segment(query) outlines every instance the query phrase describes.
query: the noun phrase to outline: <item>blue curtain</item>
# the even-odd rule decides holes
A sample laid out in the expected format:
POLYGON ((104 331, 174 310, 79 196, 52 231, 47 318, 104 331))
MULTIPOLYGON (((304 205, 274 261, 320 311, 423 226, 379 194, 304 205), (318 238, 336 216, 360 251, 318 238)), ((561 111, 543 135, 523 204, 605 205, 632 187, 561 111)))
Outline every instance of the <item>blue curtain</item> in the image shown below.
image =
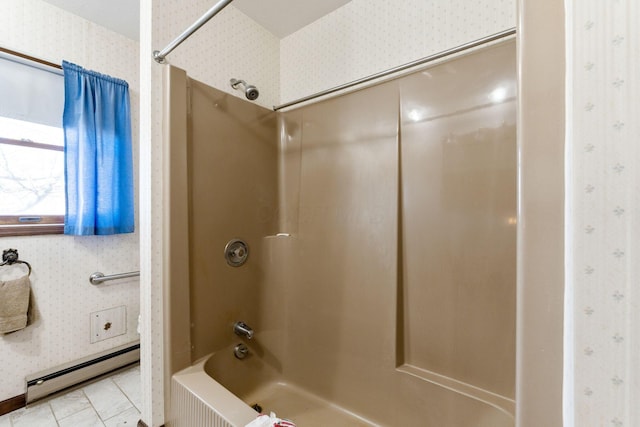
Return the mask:
POLYGON ((63 118, 65 145, 66 210, 64 232, 73 235, 103 235, 134 232, 133 175, 129 93, 126 81, 103 75, 64 61, 65 100, 63 118))

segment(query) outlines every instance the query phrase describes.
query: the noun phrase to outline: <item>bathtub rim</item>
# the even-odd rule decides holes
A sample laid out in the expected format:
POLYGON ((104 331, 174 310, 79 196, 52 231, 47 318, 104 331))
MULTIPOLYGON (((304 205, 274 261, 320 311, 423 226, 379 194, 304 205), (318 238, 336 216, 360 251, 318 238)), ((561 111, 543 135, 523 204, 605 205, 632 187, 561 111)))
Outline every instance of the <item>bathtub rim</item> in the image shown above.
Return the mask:
POLYGON ((203 357, 195 362, 190 366, 176 373, 172 377, 173 381, 177 382, 187 389, 199 400, 209 408, 215 412, 229 424, 239 427, 243 427, 255 419, 259 414, 252 408, 234 394, 208 375, 204 368, 206 363, 215 353, 211 353, 203 357), (219 408, 214 407, 213 402, 219 408), (217 409, 224 408, 224 411, 217 409))

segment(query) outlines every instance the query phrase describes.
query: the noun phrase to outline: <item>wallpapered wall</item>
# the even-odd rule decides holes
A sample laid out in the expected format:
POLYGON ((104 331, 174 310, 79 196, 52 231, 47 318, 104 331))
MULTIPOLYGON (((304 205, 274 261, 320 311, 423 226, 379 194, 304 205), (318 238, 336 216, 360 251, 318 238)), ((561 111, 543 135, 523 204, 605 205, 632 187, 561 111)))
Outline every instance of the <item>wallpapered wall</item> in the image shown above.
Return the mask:
MULTIPOLYGON (((632 426, 640 422, 639 407, 630 403, 640 401, 639 340, 634 335, 640 322, 637 251, 639 232, 635 217, 640 208, 636 165, 640 156, 637 148, 640 59, 640 6, 632 0, 597 1, 570 2, 573 40, 569 50, 573 64, 571 90, 572 168, 573 237, 575 354, 575 425, 632 426)), ((280 41, 231 7, 172 54, 168 61, 188 70, 193 77, 232 93, 227 80, 232 77, 244 78, 261 88, 260 104, 270 106, 367 75, 515 25, 515 5, 505 0, 428 2, 409 0, 399 8, 382 1, 355 1, 280 41)), ((33 282, 40 322, 24 331, 0 338, 0 400, 23 392, 23 375, 136 339, 135 323, 138 307, 138 283, 134 280, 97 288, 89 285, 86 278, 92 271, 118 272, 138 269, 138 240, 137 235, 77 238, 64 236, 0 238, 0 248, 16 247, 34 267, 33 282), (88 312, 127 304, 128 335, 89 345, 88 312)), ((59 63, 63 59, 127 80, 131 87, 134 137, 137 141, 138 71, 137 43, 38 0, 0 1, 0 38, 2 46, 59 63)), ((148 62, 148 90, 154 87, 149 118, 154 127, 143 130, 154 148, 147 174, 155 182, 144 196, 154 199, 148 225, 153 238, 148 276, 157 280, 161 269, 162 179, 160 66, 148 62)), ((147 27, 153 27, 153 39, 141 38, 143 59, 150 56, 150 50, 162 47, 211 6, 206 0, 188 4, 175 0, 143 0, 143 22, 147 10, 147 27)), ((151 313, 145 320, 154 356, 146 375, 149 382, 154 374, 153 425, 162 421, 161 290, 148 280, 145 305, 151 313)), ((13 270, 3 270, 1 279, 18 273, 13 270)))
MULTIPOLYGON (((21 257, 33 266, 32 283, 39 321, 21 331, 0 337, 0 401, 24 393, 25 389, 24 380, 25 375, 136 340, 138 336, 136 330, 139 307, 139 288, 137 279, 96 287, 89 284, 88 277, 92 272, 101 271, 107 274, 137 270, 139 261, 138 234, 98 237, 41 236, 0 238, 0 249, 17 248, 21 257), (126 306, 127 334, 90 345, 90 312, 122 305, 126 306)), ((135 166, 137 170, 138 98, 138 46, 136 42, 38 0, 0 1, 0 46, 61 64, 62 59, 126 80, 130 84, 135 166)), ((2 267, 0 271, 0 280, 16 277, 24 271, 19 267, 2 267)))
POLYGON ((575 331, 574 360, 575 426, 592 426, 631 427, 640 425, 640 340, 638 335, 640 328, 640 245, 640 169, 640 107, 640 4, 635 0, 575 0, 569 2, 572 40, 570 47, 572 66, 570 80, 572 116, 568 125, 573 133, 571 144, 573 167, 571 187, 573 208, 573 282, 574 308, 573 319, 575 331))
MULTIPOLYGON (((471 3, 464 0, 427 2, 416 0, 402 2, 402 7, 382 0, 354 0, 349 4, 280 41, 230 5, 168 57, 169 62, 186 70, 190 76, 232 94, 227 81, 232 77, 241 78, 257 85, 261 92, 258 103, 267 107, 415 59, 487 35, 515 26, 515 2, 506 0, 484 0, 471 3)), ((151 208, 141 231, 142 272, 141 282, 142 290, 141 310, 144 318, 143 351, 149 354, 149 363, 142 367, 143 386, 151 391, 143 419, 155 427, 163 423, 162 345, 162 259, 166 243, 162 241, 163 203, 162 164, 162 97, 157 88, 162 87, 161 67, 150 60, 152 49, 160 49, 203 14, 211 5, 209 1, 200 0, 187 4, 178 0, 141 0, 142 31, 140 44, 142 72, 141 79, 142 116, 141 133, 143 141, 151 140, 149 148, 143 145, 141 153, 142 198, 151 208)))
MULTIPOLYGON (((175 50, 167 56, 166 61, 170 64, 186 70, 191 78, 196 79, 234 95, 244 98, 243 92, 230 88, 230 78, 242 79, 258 87, 260 94, 257 103, 268 108, 272 107, 278 100, 280 95, 279 74, 279 39, 231 5, 217 14, 214 19, 202 27, 175 50)), ((153 45, 156 50, 160 50, 205 13, 214 4, 209 0, 201 0, 186 2, 175 0, 154 1, 154 36, 153 45)))
POLYGON ((467 0, 443 1, 406 0, 399 2, 381 0, 353 0, 340 8, 282 40, 280 46, 280 59, 281 101, 286 102, 378 72, 514 27, 516 23, 516 3, 512 0, 480 0, 471 2, 467 0))

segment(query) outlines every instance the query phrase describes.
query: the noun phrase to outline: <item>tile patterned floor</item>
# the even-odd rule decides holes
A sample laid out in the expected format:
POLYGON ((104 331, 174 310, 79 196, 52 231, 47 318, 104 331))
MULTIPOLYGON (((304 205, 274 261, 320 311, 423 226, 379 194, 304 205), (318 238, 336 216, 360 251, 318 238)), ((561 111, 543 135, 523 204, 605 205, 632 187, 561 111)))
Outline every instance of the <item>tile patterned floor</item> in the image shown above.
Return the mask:
POLYGON ((67 393, 30 405, 25 408, 0 416, 0 427, 135 427, 140 417, 141 400, 140 377, 140 370, 139 365, 67 393))

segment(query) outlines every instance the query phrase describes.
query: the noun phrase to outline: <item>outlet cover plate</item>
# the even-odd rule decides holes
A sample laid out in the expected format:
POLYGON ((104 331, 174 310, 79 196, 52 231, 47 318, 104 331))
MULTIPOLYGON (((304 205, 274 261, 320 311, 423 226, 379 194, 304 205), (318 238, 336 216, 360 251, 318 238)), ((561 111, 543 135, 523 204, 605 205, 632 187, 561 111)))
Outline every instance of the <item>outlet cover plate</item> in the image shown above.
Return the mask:
POLYGON ((90 314, 91 318, 91 337, 90 342, 95 343, 106 339, 125 334, 126 332, 126 306, 119 306, 110 309, 94 312, 90 314))

